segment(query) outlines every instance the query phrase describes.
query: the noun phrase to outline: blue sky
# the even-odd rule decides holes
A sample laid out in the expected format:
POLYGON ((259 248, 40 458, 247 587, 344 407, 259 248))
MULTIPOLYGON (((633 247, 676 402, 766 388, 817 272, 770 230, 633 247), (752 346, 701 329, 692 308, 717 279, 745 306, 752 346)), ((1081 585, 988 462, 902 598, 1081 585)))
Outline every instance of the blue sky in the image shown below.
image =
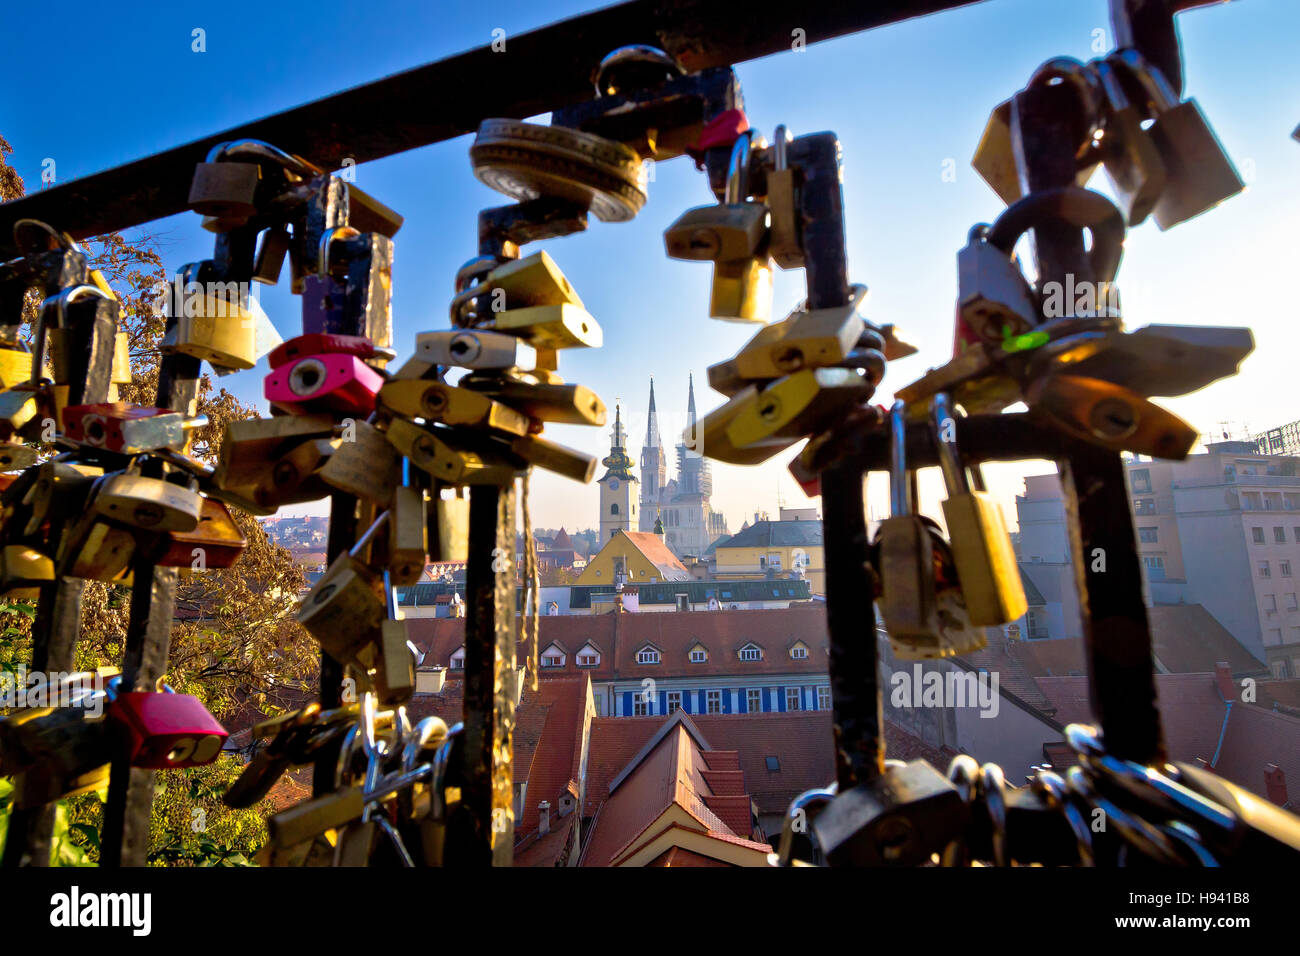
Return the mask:
MULTIPOLYGON (((57 7, 25 3, 8 9, 0 51, 11 90, 0 109, 0 131, 16 149, 11 159, 31 189, 39 187, 43 159, 53 158, 60 183, 376 78, 489 42, 496 27, 511 35, 581 12, 588 4, 551 2, 478 4, 317 1, 310 10, 248 3, 99 4, 72 0, 57 7), (192 29, 206 30, 206 53, 191 51, 192 29)), ((878 400, 949 357, 957 253, 972 222, 994 219, 1001 204, 968 164, 990 109, 1022 86, 1037 64, 1057 54, 1087 59, 1110 40, 1105 0, 987 0, 983 4, 739 65, 751 124, 768 136, 779 122, 798 134, 831 128, 842 140, 851 279, 871 286, 868 315, 901 326, 922 354, 891 366, 878 400), (956 160, 956 182, 943 181, 944 162, 956 160)), ((1296 298, 1288 284, 1300 265, 1296 226, 1300 221, 1300 146, 1288 137, 1300 120, 1300 74, 1294 66, 1300 7, 1294 0, 1246 0, 1181 14, 1187 93, 1198 100, 1250 187, 1212 213, 1161 234, 1150 221, 1130 234, 1119 278, 1129 328, 1152 323, 1250 325, 1258 347, 1238 378, 1166 404, 1203 432, 1267 428, 1300 418, 1293 386, 1296 298)), ((593 223, 588 233, 545 244, 605 330, 604 348, 563 354, 560 374, 594 388, 610 407, 622 399, 636 457, 643 434, 648 378, 654 374, 666 439, 683 418, 688 373, 695 373, 701 413, 722 402, 705 384, 706 366, 734 354, 753 330, 707 319, 708 266, 665 259, 661 233, 683 210, 712 200, 702 178, 685 159, 657 166, 648 205, 631 224, 593 223)), ((506 201, 472 178, 465 137, 357 167, 357 184, 407 217, 395 243, 394 326, 399 357, 410 354, 416 333, 445 327, 453 274, 475 251, 476 211, 506 201)), ((752 511, 804 501, 785 469, 792 450, 755 469, 715 465, 715 500, 735 530, 752 511)), ((596 523, 597 491, 545 475, 534 482, 536 524, 587 527, 596 523)), ((154 223, 169 268, 210 255, 210 237, 191 213, 154 223)), ((990 483, 1012 518, 1021 475, 1051 470, 1043 462, 990 468, 990 483)), ((300 331, 298 304, 283 284, 263 295, 264 308, 285 338, 300 331)), ((554 439, 604 455, 610 445, 607 429, 548 428, 554 439)), ((803 272, 777 274, 774 313, 779 318, 802 297, 803 272)), ((261 401, 264 364, 223 382, 245 401, 261 401)), ((885 498, 883 482, 869 491, 872 512, 881 513, 885 498)), ((925 477, 922 500, 935 501, 936 479, 925 477)), ((1090 186, 1109 190, 1100 173, 1090 186)))

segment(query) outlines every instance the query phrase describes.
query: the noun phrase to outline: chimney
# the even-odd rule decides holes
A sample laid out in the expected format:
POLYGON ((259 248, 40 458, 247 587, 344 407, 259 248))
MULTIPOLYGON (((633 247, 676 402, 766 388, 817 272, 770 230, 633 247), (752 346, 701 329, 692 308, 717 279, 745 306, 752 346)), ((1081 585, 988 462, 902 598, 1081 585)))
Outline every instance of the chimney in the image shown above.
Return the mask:
POLYGON ((415 692, 419 694, 438 694, 442 692, 445 683, 446 669, 437 665, 428 667, 419 667, 416 671, 416 685, 415 692))
POLYGON ((1278 807, 1286 807, 1289 801, 1284 770, 1275 764, 1265 764, 1264 772, 1267 798, 1278 807))
POLYGON ((1215 679, 1220 693, 1225 701, 1234 701, 1237 697, 1237 688, 1233 680, 1230 664, 1226 662, 1221 661, 1216 662, 1215 679))
POLYGON ((538 805, 539 813, 539 822, 538 831, 539 835, 544 835, 550 832, 550 805, 548 801, 543 801, 538 805))

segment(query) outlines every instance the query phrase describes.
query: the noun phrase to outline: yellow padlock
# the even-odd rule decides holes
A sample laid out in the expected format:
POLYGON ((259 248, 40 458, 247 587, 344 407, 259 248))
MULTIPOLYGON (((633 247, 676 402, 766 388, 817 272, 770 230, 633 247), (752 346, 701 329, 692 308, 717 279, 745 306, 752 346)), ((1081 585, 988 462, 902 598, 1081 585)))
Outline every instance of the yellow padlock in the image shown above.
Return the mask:
POLYGON ((600 347, 603 341, 602 329, 593 317, 582 308, 569 304, 528 307, 493 313, 491 323, 483 327, 494 331, 517 335, 536 348, 561 349, 579 347, 600 347))
POLYGON ((254 367, 258 357, 256 347, 256 317, 243 303, 236 283, 213 283, 210 291, 200 296, 186 297, 184 313, 177 318, 175 327, 163 340, 160 349, 185 354, 208 361, 214 365, 241 370, 254 367), (218 288, 224 285, 236 288, 218 288))

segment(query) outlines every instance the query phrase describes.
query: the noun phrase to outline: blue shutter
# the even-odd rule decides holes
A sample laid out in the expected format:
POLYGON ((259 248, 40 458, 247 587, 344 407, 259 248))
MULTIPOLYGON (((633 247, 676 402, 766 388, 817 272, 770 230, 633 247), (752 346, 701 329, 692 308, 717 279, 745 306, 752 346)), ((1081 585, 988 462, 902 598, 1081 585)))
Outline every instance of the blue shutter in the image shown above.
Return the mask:
POLYGON ((628 691, 623 693, 623 707, 622 716, 632 716, 634 712, 632 702, 633 696, 632 692, 628 691))
POLYGON ((681 709, 687 713, 691 713, 690 700, 691 700, 689 691, 683 690, 681 693, 681 709))
POLYGON ((769 688, 765 687, 761 689, 761 705, 762 711, 767 712, 772 711, 769 688))
POLYGON ((732 713, 732 689, 722 689, 722 711, 724 714, 728 714, 732 713))
POLYGON ((747 693, 747 689, 742 688, 737 691, 737 713, 748 713, 747 693))
POLYGON ((777 697, 777 705, 776 709, 780 712, 786 712, 785 690, 784 686, 777 686, 775 690, 777 697))
POLYGON ((666 691, 659 691, 656 714, 663 715, 667 713, 666 698, 666 691))
POLYGON ((707 712, 706 695, 704 690, 698 690, 698 709, 697 713, 704 714, 707 712))

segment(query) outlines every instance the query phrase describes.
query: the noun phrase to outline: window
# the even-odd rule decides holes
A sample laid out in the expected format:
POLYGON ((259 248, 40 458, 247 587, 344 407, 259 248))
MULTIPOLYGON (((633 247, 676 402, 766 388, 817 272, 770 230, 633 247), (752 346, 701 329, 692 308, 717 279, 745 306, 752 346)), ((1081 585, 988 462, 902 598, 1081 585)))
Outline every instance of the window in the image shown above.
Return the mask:
POLYGON ((1274 537, 1275 543, 1286 543, 1285 527, 1276 526, 1278 527, 1274 527, 1274 537))
POLYGON ((577 662, 579 667, 594 667, 598 665, 599 661, 599 655, 592 653, 583 653, 578 656, 577 662))
POLYGON ((542 667, 557 668, 563 666, 563 656, 558 654, 547 654, 542 657, 542 667))
POLYGON ((828 686, 824 686, 817 689, 818 699, 818 709, 823 711, 832 709, 831 691, 828 686))
POLYGON ((779 758, 775 756, 766 756, 765 759, 766 769, 771 772, 780 772, 780 765, 779 758))
POLYGON ((1300 543, 1300 525, 1293 528, 1294 534, 1294 538, 1297 543, 1300 543))
POLYGON ((1291 565, 1290 561, 1281 559, 1279 572, 1281 577, 1292 577, 1291 565))
POLYGON ((1264 609, 1269 615, 1276 613, 1277 609, 1275 595, 1271 594, 1264 595, 1264 609))
POLYGON ((806 659, 808 656, 808 652, 806 647, 802 645, 797 645, 791 648, 790 655, 792 659, 806 659))
POLYGON ((722 710, 721 697, 721 692, 717 690, 710 690, 706 692, 706 713, 711 714, 720 714, 722 710))
POLYGON ((801 694, 799 688, 786 688, 786 707, 787 711, 797 711, 801 709, 801 694))
POLYGON ((1142 558, 1144 567, 1151 571, 1163 571, 1164 567, 1163 557, 1146 555, 1142 558))
POLYGON ((1264 531, 1262 527, 1252 527, 1252 538, 1254 543, 1258 544, 1262 544, 1265 542, 1264 531))
POLYGON ((1259 576, 1262 578, 1270 578, 1271 574, 1270 563, 1267 561, 1261 561, 1259 564, 1259 576))
POLYGON ((465 663, 465 649, 462 647, 452 654, 450 661, 450 669, 455 670, 459 670, 464 669, 465 663))
POLYGON ((1154 497, 1145 499, 1134 499, 1134 512, 1138 515, 1150 515, 1156 513, 1156 506, 1154 497))
POLYGON ((1138 527, 1138 538, 1141 543, 1157 543, 1158 539, 1158 528, 1149 526, 1147 527, 1138 527))
POLYGON ((633 716, 648 716, 649 712, 649 703, 646 697, 643 693, 638 693, 634 695, 633 710, 633 716))
POLYGON ((647 647, 640 650, 637 655, 637 662, 640 664, 659 664, 659 653, 655 648, 647 647))
POLYGON ((681 708, 682 694, 680 691, 668 691, 666 697, 666 714, 670 715, 681 708))
POLYGON ((1286 609, 1289 611, 1294 611, 1300 608, 1297 603, 1297 594, 1293 592, 1286 595, 1286 609))
POLYGON ((701 647, 696 647, 691 650, 690 655, 690 661, 693 663, 704 663, 707 659, 707 652, 701 647))
POLYGON ((602 695, 598 693, 593 695, 594 708, 597 716, 603 716, 602 695))
POLYGON ((741 648, 739 655, 741 661, 760 661, 762 658, 762 652, 755 644, 748 644, 741 648))
POLYGON ((1280 645, 1282 640, 1282 632, 1280 628, 1272 628, 1267 631, 1264 642, 1268 646, 1273 646, 1280 645))
POLYGON ((760 689, 748 689, 746 693, 747 707, 747 712, 762 712, 762 695, 760 689))
POLYGON ((676 610, 679 612, 685 612, 689 611, 689 596, 686 594, 675 594, 676 602, 676 610))
POLYGON ((619 506, 616 502, 611 505, 611 515, 619 515, 619 506))
POLYGON ((1151 491, 1150 478, 1150 473, 1149 469, 1140 469, 1138 470, 1133 470, 1130 474, 1132 490, 1139 493, 1151 491))

